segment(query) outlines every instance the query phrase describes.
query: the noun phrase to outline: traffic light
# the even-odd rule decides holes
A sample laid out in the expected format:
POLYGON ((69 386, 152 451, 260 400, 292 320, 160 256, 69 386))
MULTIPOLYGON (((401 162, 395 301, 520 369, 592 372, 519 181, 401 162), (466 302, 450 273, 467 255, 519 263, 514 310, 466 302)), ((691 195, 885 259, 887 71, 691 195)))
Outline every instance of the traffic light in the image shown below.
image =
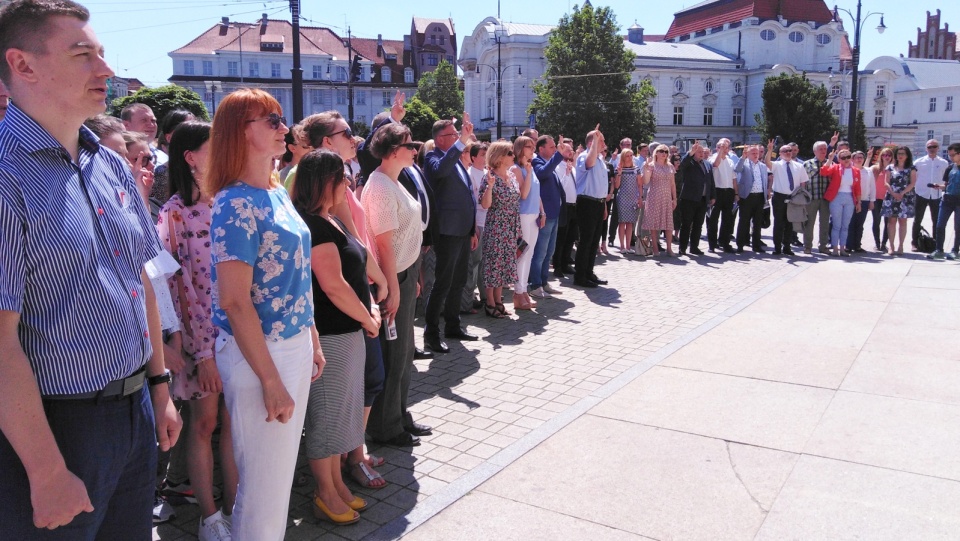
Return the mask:
POLYGON ((360 82, 362 79, 362 70, 360 62, 360 56, 355 56, 351 68, 351 74, 353 82, 360 82))

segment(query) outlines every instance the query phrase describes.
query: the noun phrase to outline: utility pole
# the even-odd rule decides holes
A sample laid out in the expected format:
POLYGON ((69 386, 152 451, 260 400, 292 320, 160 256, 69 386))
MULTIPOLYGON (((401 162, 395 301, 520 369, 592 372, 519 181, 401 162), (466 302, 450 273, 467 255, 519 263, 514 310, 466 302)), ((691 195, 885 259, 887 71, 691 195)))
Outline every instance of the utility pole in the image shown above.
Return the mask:
POLYGON ((354 104, 353 81, 352 41, 352 36, 350 27, 348 25, 348 38, 347 42, 348 54, 348 62, 347 71, 348 75, 347 79, 348 99, 348 123, 352 126, 354 122, 354 104))
POLYGON ((299 122, 303 117, 303 72, 301 64, 300 39, 300 0, 290 0, 290 7, 292 18, 293 42, 293 66, 291 70, 292 78, 293 124, 299 122))

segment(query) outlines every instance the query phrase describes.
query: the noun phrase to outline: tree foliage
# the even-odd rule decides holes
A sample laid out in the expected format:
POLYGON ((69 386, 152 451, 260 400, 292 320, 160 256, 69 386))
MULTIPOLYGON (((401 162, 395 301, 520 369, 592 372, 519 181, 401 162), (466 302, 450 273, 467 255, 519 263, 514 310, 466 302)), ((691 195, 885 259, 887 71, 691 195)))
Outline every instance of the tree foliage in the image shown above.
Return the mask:
POLYGON ((128 105, 135 103, 143 103, 149 105, 159 122, 169 111, 179 108, 186 109, 195 115, 198 119, 209 120, 208 112, 200 96, 191 89, 171 84, 155 88, 143 87, 132 95, 118 98, 112 102, 113 115, 119 117, 121 110, 128 105))
POLYGON ((867 141, 866 128, 864 118, 864 113, 862 110, 858 110, 856 114, 856 125, 851 135, 848 135, 848 140, 853 150, 860 150, 864 151, 868 150, 867 141))
POLYGON ((435 113, 431 107, 416 96, 415 96, 405 104, 406 112, 403 121, 411 130, 413 140, 420 141, 426 141, 432 138, 432 129, 433 125, 440 117, 435 113))
POLYGON ((756 125, 755 129, 764 142, 778 136, 785 142, 796 142, 799 146, 802 157, 811 155, 814 143, 821 140, 828 141, 834 132, 838 130, 838 123, 832 112, 828 99, 827 89, 822 86, 811 83, 805 75, 785 74, 767 78, 762 91, 762 114, 755 115, 756 125))
POLYGON ((614 13, 607 6, 594 9, 588 1, 581 7, 575 6, 572 13, 563 16, 550 36, 545 52, 547 67, 543 82, 537 82, 534 86, 535 97, 528 110, 537 116, 537 126, 541 133, 564 134, 580 142, 599 123, 607 141, 616 141, 626 136, 641 141, 651 141, 655 131, 655 118, 647 108, 647 101, 656 95, 651 83, 630 84, 635 55, 625 48, 614 13))
POLYGON ((415 96, 421 100, 424 104, 428 105, 439 118, 461 117, 464 110, 464 93, 460 89, 454 66, 443 59, 434 71, 423 74, 418 83, 418 89, 415 96))

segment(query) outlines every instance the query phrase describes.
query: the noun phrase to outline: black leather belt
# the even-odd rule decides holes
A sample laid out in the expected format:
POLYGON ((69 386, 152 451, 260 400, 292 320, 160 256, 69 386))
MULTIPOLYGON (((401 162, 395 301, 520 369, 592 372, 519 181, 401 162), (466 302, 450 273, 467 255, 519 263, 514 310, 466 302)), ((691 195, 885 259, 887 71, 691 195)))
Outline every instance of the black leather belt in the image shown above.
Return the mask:
POLYGON ((606 198, 599 198, 585 195, 581 194, 582 195, 578 195, 578 198, 583 198, 589 200, 600 202, 606 202, 606 198))
POLYGON ((145 374, 145 366, 134 373, 127 377, 109 382, 102 390, 75 394, 53 395, 46 395, 41 398, 45 400, 76 400, 114 398, 118 399, 126 397, 141 390, 144 386, 145 374))

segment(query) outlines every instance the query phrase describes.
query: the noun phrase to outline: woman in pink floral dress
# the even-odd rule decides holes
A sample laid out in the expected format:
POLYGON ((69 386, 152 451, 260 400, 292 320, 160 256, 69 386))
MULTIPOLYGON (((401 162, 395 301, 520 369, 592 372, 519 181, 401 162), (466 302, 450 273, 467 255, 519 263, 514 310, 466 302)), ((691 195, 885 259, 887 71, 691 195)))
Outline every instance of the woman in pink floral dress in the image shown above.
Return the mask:
POLYGON ((177 314, 181 322, 180 331, 171 336, 168 345, 180 351, 185 363, 184 369, 173 376, 171 394, 175 399, 191 401, 189 410, 190 420, 186 436, 187 466, 192 488, 201 510, 200 538, 222 538, 230 529, 229 519, 236 496, 238 473, 233 454, 229 415, 221 415, 220 453, 224 482, 223 509, 218 512, 213 494, 213 466, 212 437, 221 409, 222 384, 214 357, 214 346, 218 332, 212 321, 211 242, 210 230, 213 194, 209 192, 203 178, 208 156, 210 124, 187 120, 175 130, 170 142, 169 181, 173 195, 161 209, 157 229, 162 242, 181 265, 181 270, 169 280, 169 287, 177 314))
MULTIPOLYGON (((668 162, 669 150, 666 145, 658 145, 642 167, 642 176, 644 185, 650 184, 648 193, 644 203, 644 213, 642 229, 651 230, 654 240, 658 237, 661 230, 666 231, 666 247, 668 256, 673 258, 672 245, 674 227, 673 218, 673 211, 677 205, 677 199, 676 186, 674 181, 675 171, 674 167, 668 162)), ((658 244, 655 240, 652 244, 653 256, 659 256, 658 244)))

